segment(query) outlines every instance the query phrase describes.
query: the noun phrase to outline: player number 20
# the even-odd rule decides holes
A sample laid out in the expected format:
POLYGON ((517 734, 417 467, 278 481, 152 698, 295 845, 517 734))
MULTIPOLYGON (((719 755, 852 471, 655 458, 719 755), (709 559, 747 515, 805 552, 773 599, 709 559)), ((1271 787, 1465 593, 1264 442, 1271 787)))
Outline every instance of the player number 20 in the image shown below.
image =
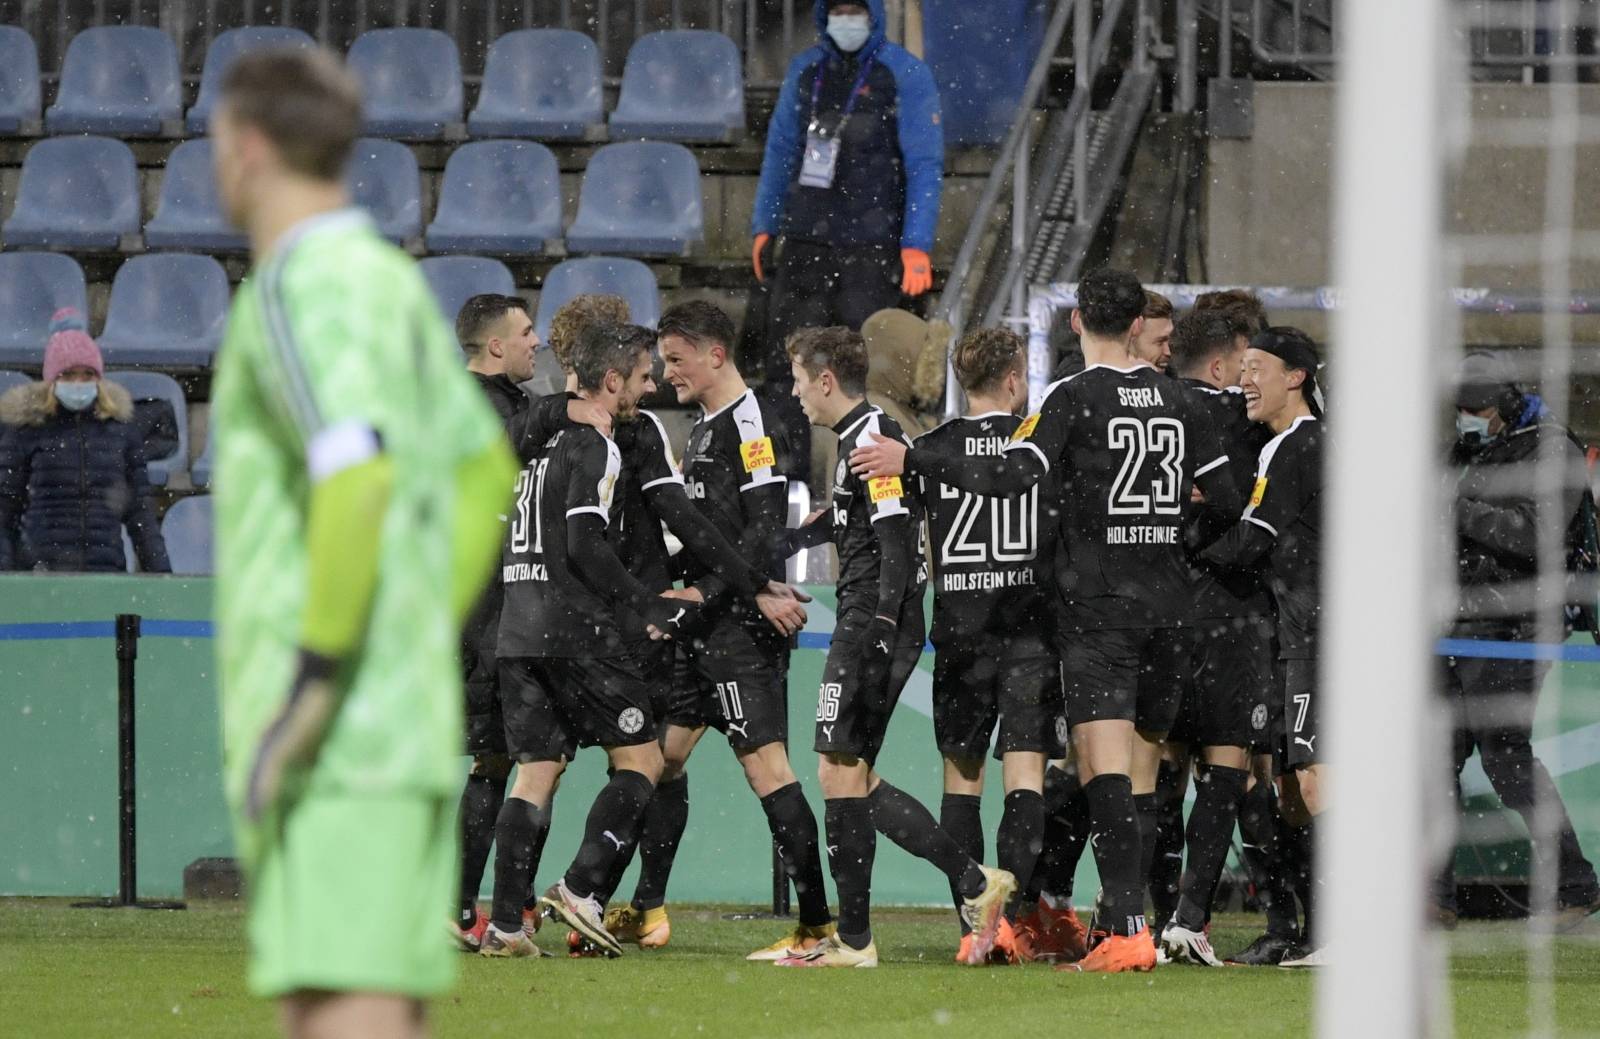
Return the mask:
POLYGON ((1144 419, 1119 416, 1108 423, 1107 442, 1111 450, 1124 452, 1122 463, 1108 497, 1108 513, 1112 515, 1175 515, 1181 512, 1184 493, 1182 465, 1185 457, 1185 428, 1178 419, 1163 417, 1144 419), (1157 471, 1152 474, 1147 471, 1147 460, 1153 456, 1157 460, 1157 471))
POLYGON ((988 498, 941 484, 939 493, 943 499, 961 498, 955 517, 940 547, 940 565, 1003 563, 1023 562, 1033 559, 1036 553, 1038 486, 1017 497, 1005 499, 988 498), (987 541, 981 536, 988 533, 987 541))

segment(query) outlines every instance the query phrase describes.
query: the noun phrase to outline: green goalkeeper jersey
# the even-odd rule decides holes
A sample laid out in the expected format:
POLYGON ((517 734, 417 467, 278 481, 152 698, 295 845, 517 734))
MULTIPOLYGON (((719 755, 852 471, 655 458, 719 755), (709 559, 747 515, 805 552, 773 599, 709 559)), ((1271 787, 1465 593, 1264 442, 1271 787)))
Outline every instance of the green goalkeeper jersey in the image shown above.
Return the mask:
POLYGON ((310 219, 291 231, 242 284, 233 303, 213 398, 215 450, 216 595, 226 788, 235 811, 242 806, 254 749, 291 688, 308 589, 306 530, 312 480, 372 454, 373 435, 392 465, 394 482, 387 511, 370 532, 379 542, 378 576, 366 635, 341 679, 347 695, 311 772, 302 779, 304 794, 446 795, 459 786, 463 717, 457 626, 450 607, 453 483, 457 464, 484 451, 502 431, 462 366, 460 353, 414 261, 380 238, 360 211, 342 210, 310 219))

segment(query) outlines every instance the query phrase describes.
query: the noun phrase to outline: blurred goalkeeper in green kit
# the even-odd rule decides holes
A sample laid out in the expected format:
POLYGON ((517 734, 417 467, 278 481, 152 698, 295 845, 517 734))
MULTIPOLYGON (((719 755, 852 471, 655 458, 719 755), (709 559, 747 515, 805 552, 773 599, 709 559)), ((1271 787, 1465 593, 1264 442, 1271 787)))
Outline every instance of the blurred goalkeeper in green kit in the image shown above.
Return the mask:
POLYGON ((463 726, 458 651, 459 626, 497 558, 503 513, 516 472, 498 424, 462 367, 456 345, 413 260, 383 240, 345 194, 341 174, 360 127, 360 91, 338 61, 326 53, 270 50, 246 54, 229 69, 212 127, 219 195, 231 220, 250 234, 253 268, 235 296, 213 397, 216 441, 217 605, 226 786, 248 884, 251 991, 280 1001, 285 1032, 293 1037, 412 1037, 426 1034, 423 1000, 453 985, 453 955, 437 923, 453 902, 457 859, 454 814, 463 726), (344 925, 357 905, 377 913, 382 926, 352 931, 344 925))

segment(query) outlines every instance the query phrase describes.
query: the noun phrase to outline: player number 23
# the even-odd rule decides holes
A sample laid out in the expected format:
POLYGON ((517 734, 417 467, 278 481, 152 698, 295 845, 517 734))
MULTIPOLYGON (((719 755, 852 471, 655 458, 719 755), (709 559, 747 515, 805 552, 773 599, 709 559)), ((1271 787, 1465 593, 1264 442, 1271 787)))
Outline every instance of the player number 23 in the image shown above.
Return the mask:
POLYGON ((1185 429, 1180 420, 1164 417, 1144 419, 1119 416, 1108 423, 1107 442, 1112 451, 1124 451, 1121 466, 1108 496, 1108 513, 1112 515, 1174 515, 1181 513, 1184 488, 1182 466, 1185 456, 1185 429), (1157 463, 1153 473, 1146 464, 1153 457, 1157 463))

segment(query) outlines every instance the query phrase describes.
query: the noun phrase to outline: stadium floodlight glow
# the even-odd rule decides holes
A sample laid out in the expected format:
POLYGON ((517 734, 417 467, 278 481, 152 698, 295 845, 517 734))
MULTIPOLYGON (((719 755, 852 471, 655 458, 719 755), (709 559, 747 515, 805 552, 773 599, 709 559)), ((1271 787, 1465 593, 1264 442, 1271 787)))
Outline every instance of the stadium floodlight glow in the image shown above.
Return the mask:
POLYGON ((1318 859, 1324 896, 1318 916, 1332 961, 1317 981, 1316 1016, 1319 1035, 1370 1038, 1425 1035, 1434 975, 1423 918, 1426 873, 1424 798, 1434 762, 1425 752, 1425 712, 1434 675, 1430 651, 1435 617, 1430 598, 1432 553, 1424 549, 1436 538, 1434 458, 1444 289, 1442 215, 1445 12, 1442 0, 1353 0, 1341 9, 1333 241, 1335 281, 1344 296, 1331 326, 1345 386, 1360 385, 1360 402, 1332 406, 1326 510, 1325 605, 1321 681, 1332 769, 1318 859), (1398 750, 1377 766, 1376 745, 1398 750))

